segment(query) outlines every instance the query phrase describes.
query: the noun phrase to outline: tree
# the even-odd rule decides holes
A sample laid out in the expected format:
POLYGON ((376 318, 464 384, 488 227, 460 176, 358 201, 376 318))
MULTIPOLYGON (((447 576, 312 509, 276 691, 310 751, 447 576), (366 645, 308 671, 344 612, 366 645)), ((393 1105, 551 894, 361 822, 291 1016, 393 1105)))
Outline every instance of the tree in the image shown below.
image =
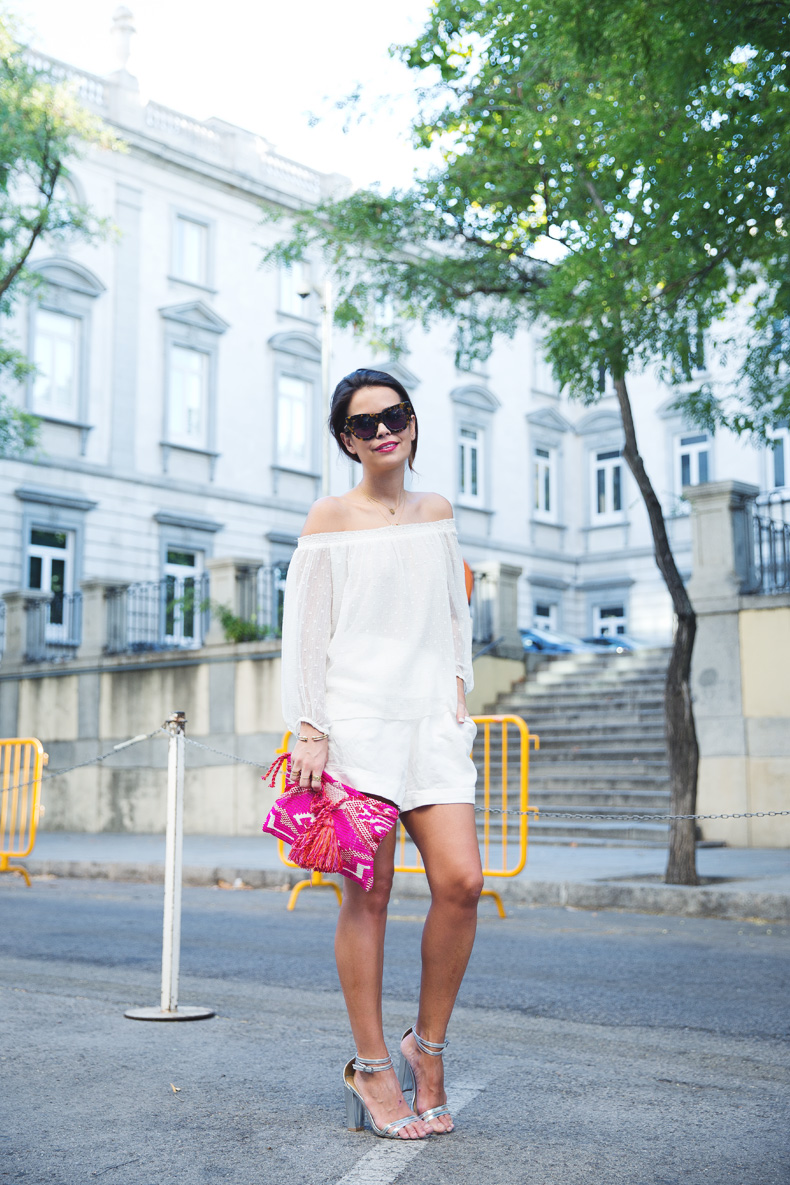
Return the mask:
MULTIPOLYGON (((790 294, 784 196, 789 162, 787 22, 770 0, 730 6, 675 0, 654 8, 646 0, 606 1, 593 12, 578 0, 437 0, 421 38, 401 52, 411 66, 433 76, 415 138, 443 150, 443 167, 402 193, 360 192, 298 215, 289 236, 266 256, 284 263, 321 249, 341 291, 338 321, 359 328, 372 323, 383 296, 425 327, 438 317, 456 318, 460 355, 484 355, 495 333, 512 334, 519 325, 540 318, 554 375, 574 396, 590 404, 599 400, 599 367, 611 373, 624 428, 626 459, 647 508, 657 563, 673 602, 677 625, 666 681, 666 721, 673 815, 691 815, 695 811, 698 753, 689 682, 696 618, 671 550, 661 507, 639 452, 628 386, 628 374, 648 366, 679 389, 677 402, 699 423, 764 433, 790 412, 790 294), (738 359, 738 380, 728 389, 692 385, 706 338, 714 333, 715 347, 738 359)), ((696 884, 694 820, 678 820, 671 825, 667 881, 696 884)))
MULTIPOLYGON (((52 81, 45 71, 32 66, 24 48, 16 42, 11 21, 0 13, 0 318, 8 317, 20 295, 31 293, 41 280, 28 266, 35 245, 46 236, 57 241, 94 238, 109 232, 108 222, 97 218, 62 185, 67 176, 67 161, 84 152, 89 145, 118 149, 119 143, 102 122, 80 106, 71 83, 52 81)), ((0 390, 0 456, 24 453, 36 443, 38 421, 0 390)), ((13 344, 0 342, 0 380, 18 384, 36 369, 13 344)))

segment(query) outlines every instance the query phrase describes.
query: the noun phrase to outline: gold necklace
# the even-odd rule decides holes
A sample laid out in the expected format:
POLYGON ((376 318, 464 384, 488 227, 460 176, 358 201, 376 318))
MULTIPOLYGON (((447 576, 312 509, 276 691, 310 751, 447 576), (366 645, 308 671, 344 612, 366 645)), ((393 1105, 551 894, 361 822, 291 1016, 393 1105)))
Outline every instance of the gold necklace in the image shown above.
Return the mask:
MULTIPOLYGON (((391 516, 394 516, 400 507, 401 514, 406 500, 405 495, 405 491, 403 491, 404 495, 403 502, 399 498, 398 503, 394 509, 391 508, 381 501, 363 493, 363 496, 368 500, 381 506, 389 512, 391 516)), ((400 514, 399 514, 397 522, 399 522, 400 514)))

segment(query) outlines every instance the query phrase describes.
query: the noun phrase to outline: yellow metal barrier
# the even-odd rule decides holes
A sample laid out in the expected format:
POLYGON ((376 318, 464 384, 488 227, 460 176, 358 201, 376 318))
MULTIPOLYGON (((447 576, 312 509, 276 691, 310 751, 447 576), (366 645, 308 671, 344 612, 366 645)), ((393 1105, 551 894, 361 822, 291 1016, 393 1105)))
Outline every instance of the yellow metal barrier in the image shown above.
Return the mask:
MULTIPOLYGON (((481 854, 484 876, 511 877, 518 875, 525 867, 527 856, 529 812, 537 815, 537 808, 528 805, 528 780, 530 741, 539 749, 539 738, 530 732, 524 720, 516 715, 474 717, 475 722, 483 731, 483 759, 482 780, 478 777, 477 805, 483 816, 481 854), (499 757, 498 776, 492 776, 492 757, 499 757), (499 745, 492 744, 492 725, 499 731, 499 745), (516 730, 515 745, 511 744, 508 731, 511 727, 516 730), (492 837, 492 818, 500 820, 497 837, 495 825, 492 837), (518 813, 512 822, 504 811, 509 809, 518 813)), ((395 866, 395 871, 405 873, 424 873, 424 868, 418 851, 415 864, 406 864, 406 846, 409 839, 404 825, 400 822, 398 841, 399 862, 395 866)), ((313 872, 310 879, 301 881, 295 886, 289 898, 288 909, 293 910, 300 891, 310 887, 333 888, 342 902, 341 889, 333 882, 324 880, 321 873, 313 872)), ((494 889, 483 889, 483 895, 494 898, 500 918, 506 916, 501 896, 494 889)), ((287 867, 299 867, 286 857, 284 841, 278 841, 280 858, 287 867)), ((287 752, 291 733, 287 732, 277 753, 287 752)), ((284 770, 281 785, 284 791, 284 770)))
POLYGON ((27 870, 22 866, 9 864, 9 858, 25 858, 33 850, 40 810, 40 785, 43 767, 49 760, 40 741, 34 738, 0 739, 0 871, 21 874, 29 888, 31 883, 27 870))

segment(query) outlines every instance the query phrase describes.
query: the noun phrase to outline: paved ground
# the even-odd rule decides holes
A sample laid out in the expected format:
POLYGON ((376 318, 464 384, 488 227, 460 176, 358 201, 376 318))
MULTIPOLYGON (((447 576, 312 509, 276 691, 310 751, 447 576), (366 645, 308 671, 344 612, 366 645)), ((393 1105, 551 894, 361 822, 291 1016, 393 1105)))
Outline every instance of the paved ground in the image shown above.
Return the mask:
MULTIPOLYGON (((530 844, 525 870, 513 880, 491 879, 489 884, 514 904, 574 905, 594 909, 621 908, 688 916, 711 916, 737 919, 759 917, 790 922, 790 850, 765 849, 700 848, 697 854, 698 872, 704 883, 693 890, 660 884, 666 864, 666 851, 659 848, 569 846, 530 844)), ((164 837, 159 835, 50 833, 40 831, 32 857, 25 862, 33 873, 51 872, 59 876, 98 877, 116 880, 154 880, 161 878, 164 859, 164 837)), ((299 871, 290 874, 279 859, 276 840, 263 834, 245 837, 189 836, 184 837, 185 882, 196 885, 212 885, 220 878, 232 881, 238 876, 257 887, 279 885, 304 875, 299 871)), ((398 889, 405 895, 425 895, 427 891, 423 876, 403 876, 398 889)), ((501 864, 500 855, 492 844, 491 867, 501 864)))
MULTIPOLYGON (((339 1067, 352 1050, 331 957, 335 905, 329 894, 303 894, 295 914, 285 913, 285 895, 272 890, 237 892, 195 888, 184 891, 182 1002, 216 1007, 217 1018, 196 1024, 144 1024, 123 1019, 124 1007, 157 1002, 162 891, 151 885, 72 880, 35 881, 32 890, 6 877, 0 880, 3 1019, 2 1129, 4 1149, 0 1180, 31 1185, 172 1185, 303 1185, 625 1185, 788 1185, 788 926, 516 906, 505 922, 486 914, 452 1028, 447 1066, 452 1095, 461 1105, 456 1133, 405 1147, 343 1130, 339 1067)), ((400 898, 392 906, 387 949, 386 1021, 392 1044, 412 1018, 423 901, 400 898)))

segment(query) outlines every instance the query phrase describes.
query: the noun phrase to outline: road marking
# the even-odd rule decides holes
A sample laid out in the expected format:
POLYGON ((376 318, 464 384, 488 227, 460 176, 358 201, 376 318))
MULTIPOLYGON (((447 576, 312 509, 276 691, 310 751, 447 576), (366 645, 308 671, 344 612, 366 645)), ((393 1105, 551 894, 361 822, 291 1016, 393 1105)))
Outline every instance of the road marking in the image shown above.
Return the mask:
MULTIPOLYGON (((335 1185, 392 1185, 411 1161, 433 1140, 442 1140, 442 1135, 419 1140, 379 1140, 377 1146, 360 1159, 349 1172, 338 1181, 335 1185)), ((486 1083, 457 1084, 448 1097, 453 1117, 485 1090, 486 1083)))

